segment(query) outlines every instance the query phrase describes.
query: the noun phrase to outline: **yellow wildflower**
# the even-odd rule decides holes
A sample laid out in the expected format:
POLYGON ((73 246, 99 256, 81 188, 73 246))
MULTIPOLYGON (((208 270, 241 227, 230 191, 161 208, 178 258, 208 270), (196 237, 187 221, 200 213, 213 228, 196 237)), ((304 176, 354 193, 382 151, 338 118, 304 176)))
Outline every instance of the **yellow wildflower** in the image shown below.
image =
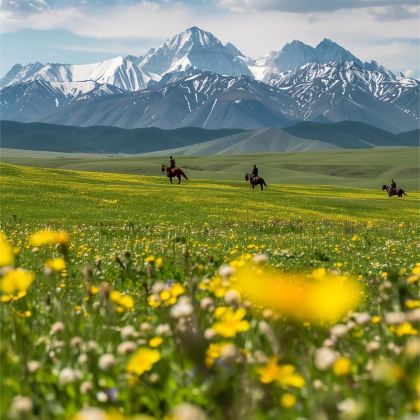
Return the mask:
POLYGON ((155 261, 155 257, 153 256, 149 256, 145 258, 145 263, 151 263, 155 261))
POLYGON ((60 257, 59 258, 51 259, 47 260, 45 263, 45 267, 58 272, 64 270, 66 267, 66 263, 64 259, 60 257))
POLYGON ((405 306, 409 309, 419 308, 420 306, 420 299, 409 299, 405 301, 405 306))
POLYGON ((302 274, 289 274, 263 270, 259 267, 249 264, 238 269, 236 275, 239 289, 255 303, 271 309, 279 314, 299 319, 305 321, 311 321, 319 323, 328 322, 335 322, 344 316, 357 305, 361 297, 361 287, 354 281, 344 276, 328 274, 323 268, 315 270, 310 277, 302 274))
POLYGON ((215 312, 215 317, 219 320, 212 327, 215 332, 220 335, 224 337, 234 337, 237 333, 247 331, 250 326, 248 321, 242 319, 246 316, 246 312, 244 308, 240 308, 235 311, 229 307, 218 307, 215 312))
POLYGON ((223 297, 229 288, 230 284, 229 280, 225 278, 223 278, 219 275, 215 275, 208 281, 204 281, 200 283, 199 288, 202 290, 206 290, 212 293, 217 297, 223 297))
POLYGON ((276 357, 271 357, 267 364, 261 367, 256 370, 260 377, 260 381, 265 384, 275 382, 279 385, 283 387, 287 387, 289 386, 297 388, 302 388, 304 384, 304 380, 302 376, 295 372, 295 367, 289 364, 283 365, 278 365, 276 357))
POLYGON ((411 335, 417 335, 418 331, 408 322, 403 322, 403 323, 397 326, 398 327, 392 326, 390 327, 391 331, 395 332, 398 336, 411 335))
POLYGON ((158 347, 163 343, 163 339, 160 337, 153 337, 153 338, 149 340, 149 346, 153 348, 157 348, 158 347))
POLYGON ((24 293, 28 290, 34 279, 34 274, 28 271, 21 268, 17 268, 6 273, 1 280, 0 284, 0 288, 4 294, 15 296, 22 292, 24 293))
POLYGON ((128 363, 126 368, 127 372, 135 374, 140 376, 145 372, 151 370, 154 364, 160 360, 160 354, 158 350, 152 350, 146 347, 141 347, 136 351, 130 359, 128 363))
POLYGON ((134 306, 134 302, 132 297, 128 295, 124 295, 117 291, 112 290, 110 294, 110 300, 117 304, 119 306, 120 310, 128 309, 132 309, 134 306))
POLYGON ((66 245, 68 241, 68 235, 65 231, 42 230, 35 233, 30 236, 29 241, 32 246, 40 246, 48 244, 55 244, 66 245))
POLYGON ((410 276, 408 277, 407 281, 410 285, 410 283, 414 283, 420 281, 420 263, 417 263, 414 268, 413 268, 410 276))
POLYGON ((290 393, 286 393, 281 396, 280 401, 281 406, 285 408, 290 408, 294 407, 296 403, 296 396, 290 393))
POLYGON ((13 248, 7 240, 7 238, 5 234, 1 231, 0 232, 0 266, 12 265, 14 262, 14 253, 13 248))
POLYGON ((376 315, 372 317, 371 320, 372 323, 377 324, 381 321, 381 317, 376 315))
POLYGON ((332 368, 333 369, 333 373, 338 376, 344 376, 350 373, 351 365, 351 363, 349 359, 345 357, 340 357, 335 360, 335 361, 332 368))
POLYGON ((158 269, 162 268, 163 264, 163 259, 162 257, 158 257, 155 261, 155 267, 158 269))
POLYGON ((223 342, 219 343, 211 343, 207 349, 206 352, 205 359, 205 363, 207 367, 209 367, 213 366, 213 365, 217 359, 221 358, 224 349, 231 345, 231 343, 227 342, 223 342))

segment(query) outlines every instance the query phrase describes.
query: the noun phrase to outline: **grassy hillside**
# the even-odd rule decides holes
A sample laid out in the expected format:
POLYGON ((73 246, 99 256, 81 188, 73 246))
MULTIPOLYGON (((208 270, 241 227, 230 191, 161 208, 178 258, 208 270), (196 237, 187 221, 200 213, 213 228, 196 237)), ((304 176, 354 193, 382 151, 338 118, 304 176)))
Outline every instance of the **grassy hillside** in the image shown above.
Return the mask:
POLYGON ((279 128, 267 128, 262 130, 240 133, 217 139, 185 147, 163 151, 152 152, 150 155, 160 155, 163 153, 187 156, 222 155, 233 155, 255 153, 296 152, 316 150, 330 150, 339 149, 339 147, 329 143, 321 141, 304 139, 290 134, 279 128))
POLYGON ((172 130, 164 130, 156 128, 125 129, 103 126, 81 127, 36 123, 21 123, 10 121, 0 121, 0 129, 1 147, 8 148, 62 152, 95 153, 115 153, 138 154, 165 150, 183 147, 177 154, 189 155, 232 154, 276 152, 287 152, 341 148, 348 149, 361 149, 379 146, 419 146, 419 130, 398 134, 394 134, 366 124, 346 121, 332 124, 310 123, 304 122, 285 129, 269 128, 253 131, 247 131, 235 129, 225 129, 211 130, 189 127, 172 130))
POLYGON ((302 122, 290 127, 283 129, 289 133, 302 138, 322 141, 330 143, 343 148, 368 148, 378 146, 420 146, 420 130, 415 130, 407 132, 396 134, 360 122, 346 121, 330 124, 322 124, 311 122, 302 122))
POLYGON ((154 221, 166 219, 167 222, 186 223, 190 220, 203 222, 213 220, 235 221, 239 214, 250 216, 255 213, 265 217, 290 218, 306 216, 345 220, 350 219, 366 220, 370 218, 385 220, 396 218, 403 210, 405 220, 415 221, 418 214, 419 193, 413 193, 403 199, 389 199, 385 193, 377 190, 355 189, 335 186, 281 185, 271 185, 267 191, 253 191, 247 183, 222 181, 194 180, 184 182, 180 185, 170 185, 164 177, 147 177, 135 175, 69 171, 33 168, 1 164, 2 216, 3 220, 15 215, 27 221, 35 221, 39 223, 93 223, 98 221, 123 223, 135 219, 141 215, 154 221))
MULTIPOLYGON (((254 162, 259 167, 268 184, 276 183, 287 184, 317 184, 351 186, 367 188, 378 188, 384 183, 388 183, 393 176, 403 188, 410 190, 419 190, 419 148, 390 148, 392 149, 347 150, 320 152, 290 153, 250 154, 233 156, 177 157, 177 164, 184 168, 191 179, 209 179, 243 181, 244 173, 250 171, 254 162)), ((35 152, 1 149, 1 160, 5 162, 33 166, 80 170, 129 173, 141 175, 161 175, 160 165, 167 162, 169 156, 159 157, 71 154, 35 152)))
POLYGON ((2 256, 0 275, 2 334, 1 419, 22 408, 34 413, 13 418, 70 419, 84 407, 96 407, 76 417, 134 419, 139 412, 155 419, 179 417, 179 404, 196 418, 220 419, 289 419, 342 418, 342 406, 352 400, 365 419, 411 418, 417 408, 418 350, 416 323, 418 300, 418 213, 420 193, 412 193, 404 199, 390 199, 379 190, 317 185, 272 185, 265 192, 254 191, 244 182, 193 179, 178 186, 169 184, 164 177, 48 169, 0 164, 1 211, 0 218, 2 256), (250 277, 254 285, 256 275, 259 300, 245 287, 250 277))
POLYGON ((238 133, 245 130, 233 129, 208 130, 199 128, 189 127, 172 130, 165 130, 153 128, 126 129, 104 126, 80 127, 39 123, 21 123, 10 121, 0 121, 1 146, 7 148, 64 152, 109 153, 143 153, 151 151, 196 144, 205 141, 238 133))

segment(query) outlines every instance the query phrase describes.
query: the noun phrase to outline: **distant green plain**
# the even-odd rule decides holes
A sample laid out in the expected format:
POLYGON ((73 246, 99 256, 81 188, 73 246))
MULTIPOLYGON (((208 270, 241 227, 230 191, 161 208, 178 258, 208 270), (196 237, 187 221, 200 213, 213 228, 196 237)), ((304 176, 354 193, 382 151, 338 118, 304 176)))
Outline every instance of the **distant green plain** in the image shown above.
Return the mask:
MULTIPOLYGON (((244 173, 251 170, 253 164, 257 164, 262 175, 268 184, 298 184, 346 186, 377 189, 394 178, 401 187, 409 191, 420 191, 420 161, 419 148, 410 148, 379 148, 371 149, 289 153, 247 154, 235 156, 227 155, 199 157, 178 157, 177 164, 183 168, 191 180, 200 179, 235 181, 243 181, 244 173)), ((39 152, 7 149, 1 149, 1 162, 29 166, 88 171, 123 173, 160 176, 160 164, 168 162, 168 156, 154 157, 135 155, 111 155, 39 152)))

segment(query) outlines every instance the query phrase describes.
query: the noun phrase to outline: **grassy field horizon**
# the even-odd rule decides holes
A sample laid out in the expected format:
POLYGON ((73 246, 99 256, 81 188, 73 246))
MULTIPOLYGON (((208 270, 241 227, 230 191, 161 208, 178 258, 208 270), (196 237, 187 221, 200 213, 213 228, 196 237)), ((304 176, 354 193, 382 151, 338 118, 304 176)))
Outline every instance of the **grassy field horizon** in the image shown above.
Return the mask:
MULTIPOLYGON (((237 162, 208 160, 202 175, 213 174, 212 164, 231 180, 195 178, 172 186, 162 174, 148 175, 134 172, 139 162, 133 160, 132 174, 0 164, 1 211, 0 216, 1 293, 0 314, 2 321, 0 417, 52 419, 179 419, 228 420, 369 419, 410 418, 420 411, 418 395, 420 343, 418 338, 420 265, 419 260, 419 214, 420 192, 410 190, 406 198, 389 197, 377 187, 372 173, 369 155, 349 165, 364 170, 350 178, 317 175, 311 184, 269 182, 267 190, 252 190, 249 184, 233 177, 253 161, 239 156, 237 162), (353 180, 371 173, 372 177, 355 185, 353 180), (314 184, 328 178, 330 185, 314 184), (20 416, 22 409, 32 415, 20 416)), ((395 168, 387 176, 412 169, 413 152, 395 168)), ((101 167, 104 162, 56 162, 61 166, 101 167)), ((323 156, 325 166, 341 170, 333 156, 323 156)), ((299 156, 301 166, 313 165, 313 155, 299 156)), ((271 160, 272 170, 276 170, 278 155, 271 160)), ((155 171, 158 161, 151 161, 148 169, 155 171)))
MULTIPOLYGON (((235 181, 243 181, 244 174, 250 171, 255 163, 268 183, 351 186, 377 189, 394 178, 403 189, 420 191, 420 173, 419 148, 403 148, 378 148, 374 149, 287 153, 249 154, 230 156, 181 157, 177 159, 177 164, 184 169, 191 180, 200 179, 235 181)), ((24 151, 14 149, 0 149, 1 162, 18 165, 87 171, 125 173, 141 175, 160 176, 160 165, 168 160, 168 156, 146 157, 139 155, 107 155, 24 151)))

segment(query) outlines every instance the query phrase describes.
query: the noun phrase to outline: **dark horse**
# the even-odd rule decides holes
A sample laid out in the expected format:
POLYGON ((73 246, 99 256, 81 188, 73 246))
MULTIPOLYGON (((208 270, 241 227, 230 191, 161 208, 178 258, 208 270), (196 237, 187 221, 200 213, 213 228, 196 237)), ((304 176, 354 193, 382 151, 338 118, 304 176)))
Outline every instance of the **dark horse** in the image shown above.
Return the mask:
POLYGON ((249 173, 246 173, 245 176, 245 180, 250 182, 251 185, 254 190, 255 186, 260 185, 262 191, 264 189, 263 186, 266 186, 267 188, 267 184, 265 182, 264 178, 263 178, 259 176, 255 177, 256 176, 252 177, 251 176, 249 173))
POLYGON ((383 184, 382 191, 386 190, 389 197, 391 197, 397 195, 398 197, 402 197, 403 195, 407 195, 403 189, 399 188, 392 188, 391 186, 383 184))
POLYGON ((171 180, 170 181, 172 185, 172 178, 176 177, 177 179, 178 177, 178 184, 182 183, 181 182, 181 176, 188 180, 188 178, 184 172, 179 168, 171 168, 166 165, 162 165, 161 167, 162 173, 166 172, 167 177, 171 180))

